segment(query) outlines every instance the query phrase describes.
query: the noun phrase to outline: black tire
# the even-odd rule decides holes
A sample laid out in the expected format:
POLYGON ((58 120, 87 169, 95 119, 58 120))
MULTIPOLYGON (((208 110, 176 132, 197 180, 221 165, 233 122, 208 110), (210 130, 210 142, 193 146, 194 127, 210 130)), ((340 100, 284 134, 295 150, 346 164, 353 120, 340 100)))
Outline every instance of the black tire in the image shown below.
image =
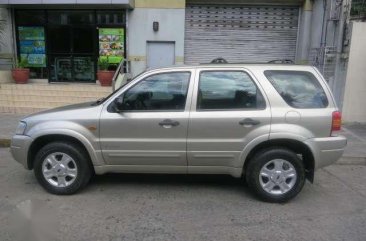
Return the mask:
POLYGON ((89 157, 84 148, 80 147, 78 144, 69 142, 53 142, 46 145, 39 150, 35 157, 34 164, 34 172, 36 177, 38 181, 44 189, 50 193, 60 195, 70 195, 75 193, 87 185, 92 175, 92 166, 89 157), (68 186, 64 187, 57 187, 50 184, 45 178, 42 172, 42 166, 43 162, 47 156, 56 152, 60 152, 64 153, 68 155, 75 161, 77 168, 77 174, 75 179, 73 183, 68 186))
POLYGON ((304 185, 305 181, 305 171, 302 160, 292 151, 288 149, 279 147, 275 148, 271 148, 264 150, 260 152, 251 159, 246 169, 246 180, 249 187, 260 199, 264 201, 278 203, 285 202, 295 197, 302 189, 304 185), (292 188, 286 192, 282 194, 273 194, 268 192, 263 189, 260 183, 260 171, 264 165, 275 159, 282 159, 287 161, 292 164, 296 172, 297 176, 296 182, 292 188))

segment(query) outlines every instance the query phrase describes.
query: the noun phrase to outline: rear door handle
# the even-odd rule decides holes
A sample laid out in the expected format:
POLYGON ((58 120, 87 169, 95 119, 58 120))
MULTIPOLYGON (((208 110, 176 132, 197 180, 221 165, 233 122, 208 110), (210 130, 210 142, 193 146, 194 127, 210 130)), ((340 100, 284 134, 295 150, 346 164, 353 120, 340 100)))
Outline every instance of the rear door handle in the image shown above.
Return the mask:
POLYGON ((163 127, 170 127, 168 126, 173 127, 178 126, 180 123, 177 121, 175 121, 170 119, 166 119, 161 122, 159 122, 159 125, 163 127))
POLYGON ((260 121, 251 119, 252 118, 246 118, 240 121, 239 122, 240 125, 256 125, 260 124, 260 121))

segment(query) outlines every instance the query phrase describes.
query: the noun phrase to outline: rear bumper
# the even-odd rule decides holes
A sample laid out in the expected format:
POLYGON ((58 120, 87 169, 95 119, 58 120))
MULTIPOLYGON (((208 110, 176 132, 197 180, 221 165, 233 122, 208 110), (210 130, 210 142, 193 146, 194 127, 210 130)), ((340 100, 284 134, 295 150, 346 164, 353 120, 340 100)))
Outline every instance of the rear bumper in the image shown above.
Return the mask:
POLYGON ((312 138, 305 141, 305 145, 306 143, 312 149, 314 157, 315 163, 315 169, 316 169, 330 165, 338 160, 343 154, 345 148, 347 144, 347 139, 343 136, 333 136, 335 137, 317 138, 312 138))
POLYGON ((11 145, 10 150, 12 155, 15 160, 21 164, 27 169, 29 169, 28 163, 27 159, 28 153, 29 148, 33 140, 31 137, 22 135, 14 135, 11 141, 11 145))

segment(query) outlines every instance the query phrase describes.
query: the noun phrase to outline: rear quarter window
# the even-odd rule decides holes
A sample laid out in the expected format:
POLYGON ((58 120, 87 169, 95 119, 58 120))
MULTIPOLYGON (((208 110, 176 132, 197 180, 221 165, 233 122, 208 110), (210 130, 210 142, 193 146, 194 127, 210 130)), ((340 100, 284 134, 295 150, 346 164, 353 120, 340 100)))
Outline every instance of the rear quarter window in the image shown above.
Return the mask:
POLYGON ((289 106, 296 108, 326 108, 328 105, 328 100, 323 88, 316 77, 312 73, 304 71, 294 71, 272 70, 268 70, 263 72, 267 78, 281 96, 289 106))

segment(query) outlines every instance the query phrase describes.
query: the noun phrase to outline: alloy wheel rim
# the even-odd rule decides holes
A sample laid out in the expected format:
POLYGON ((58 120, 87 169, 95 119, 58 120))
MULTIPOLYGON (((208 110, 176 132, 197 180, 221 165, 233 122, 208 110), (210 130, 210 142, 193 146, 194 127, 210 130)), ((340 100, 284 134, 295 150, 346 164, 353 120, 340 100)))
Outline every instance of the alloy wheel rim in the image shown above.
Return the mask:
POLYGON ((261 169, 259 173, 259 178, 260 184, 263 190, 270 194, 275 195, 281 195, 286 193, 290 191, 295 185, 297 178, 297 173, 295 167, 289 162, 283 159, 275 159, 266 163, 261 169))
POLYGON ((69 186, 76 180, 78 171, 76 163, 73 158, 65 153, 60 152, 56 152, 48 155, 44 160, 42 166, 42 173, 46 181, 50 184, 55 187, 65 187, 69 186))

